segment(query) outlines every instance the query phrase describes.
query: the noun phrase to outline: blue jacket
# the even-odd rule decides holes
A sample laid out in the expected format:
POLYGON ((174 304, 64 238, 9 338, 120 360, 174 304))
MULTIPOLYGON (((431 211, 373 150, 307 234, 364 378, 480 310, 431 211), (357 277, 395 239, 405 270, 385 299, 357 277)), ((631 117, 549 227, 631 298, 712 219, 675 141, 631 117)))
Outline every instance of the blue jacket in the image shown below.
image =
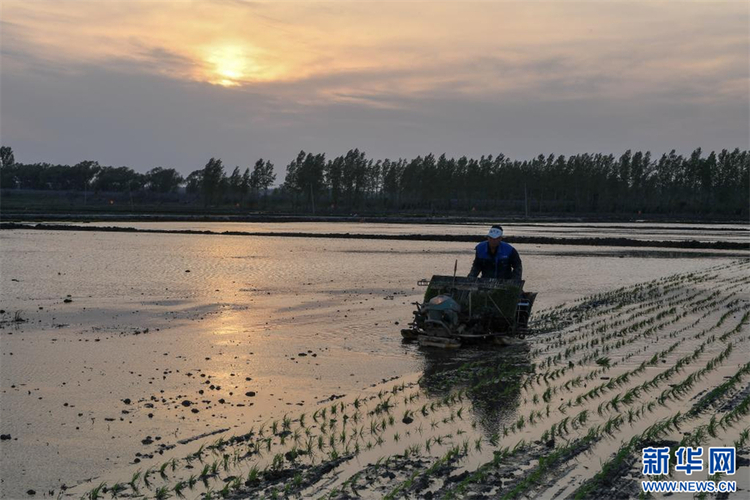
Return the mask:
POLYGON ((489 244, 487 240, 478 244, 475 249, 476 252, 475 257, 469 277, 476 277, 480 276, 484 278, 507 279, 511 279, 522 280, 522 265, 520 257, 514 247, 507 243, 501 242, 494 255, 490 253, 489 244))

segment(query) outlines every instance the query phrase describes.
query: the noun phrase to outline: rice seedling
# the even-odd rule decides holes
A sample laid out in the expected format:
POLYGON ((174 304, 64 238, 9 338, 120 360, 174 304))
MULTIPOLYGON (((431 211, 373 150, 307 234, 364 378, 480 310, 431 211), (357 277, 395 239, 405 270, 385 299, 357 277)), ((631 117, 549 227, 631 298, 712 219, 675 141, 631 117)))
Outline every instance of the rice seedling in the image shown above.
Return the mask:
POLYGON ((101 496, 102 490, 104 490, 107 483, 103 482, 96 486, 96 487, 89 490, 88 495, 87 494, 89 500, 98 500, 101 496))
POLYGON ((210 467, 208 464, 204 464, 203 468, 201 472, 198 477, 202 480, 204 481, 209 477, 210 473, 210 467))
POLYGON ((171 497, 170 489, 166 486, 160 486, 155 492, 155 499, 158 500, 165 500, 171 497))
POLYGON ((138 491, 138 483, 141 476, 141 471, 140 469, 138 470, 132 474, 131 479, 128 483, 131 489, 132 490, 137 493, 138 491))
POLYGON ((176 494, 178 498, 184 498, 185 495, 184 495, 183 491, 186 485, 186 483, 182 481, 179 481, 174 485, 173 490, 175 494, 176 494))
POLYGON ((271 470, 277 471, 281 469, 283 467, 284 459, 284 455, 280 453, 277 453, 273 458, 271 466, 271 470))
POLYGON ((323 436, 322 435, 318 435, 317 438, 317 448, 320 452, 321 451, 325 448, 325 441, 323 436))
POLYGON ((302 486, 303 478, 302 474, 298 472, 294 476, 292 482, 294 489, 298 489, 302 486))
POLYGON ((127 488, 123 484, 118 482, 109 488, 109 491, 112 497, 113 498, 118 497, 117 496, 120 492, 125 490, 127 488))
POLYGON ((230 483, 226 483, 223 488, 219 490, 219 494, 221 498, 226 498, 229 496, 230 492, 230 483))
POLYGON ((169 466, 169 462, 165 462, 160 466, 159 471, 160 476, 162 479, 166 479, 167 477, 167 475, 165 471, 168 466, 169 466))
POLYGON ((734 441, 734 445, 736 449, 738 449, 744 447, 750 440, 750 428, 745 428, 740 434, 740 435, 738 439, 734 441))
POLYGON ((239 477, 235 477, 231 482, 230 484, 230 488, 235 491, 239 491, 240 490, 242 486, 242 482, 240 478, 239 477))
POLYGON ((152 468, 148 468, 143 474, 143 482, 146 487, 146 488, 150 489, 150 488, 151 482, 150 484, 149 477, 152 472, 153 472, 152 468))
POLYGON ((706 429, 708 433, 711 437, 716 438, 717 436, 716 428, 717 426, 716 415, 713 415, 711 418, 709 423, 706 429))

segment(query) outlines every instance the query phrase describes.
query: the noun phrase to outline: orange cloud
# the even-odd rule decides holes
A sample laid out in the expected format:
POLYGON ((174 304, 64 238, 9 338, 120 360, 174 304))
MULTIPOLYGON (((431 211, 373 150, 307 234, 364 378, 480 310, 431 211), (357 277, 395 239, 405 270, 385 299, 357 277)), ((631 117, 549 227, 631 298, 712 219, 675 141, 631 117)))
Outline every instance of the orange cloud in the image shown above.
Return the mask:
POLYGON ((694 82, 697 89, 712 87, 717 97, 735 96, 747 81, 747 6, 743 4, 665 3, 379 3, 249 3, 238 1, 166 2, 129 0, 101 2, 61 1, 3 2, 5 70, 18 71, 41 65, 67 71, 88 65, 121 65, 129 70, 157 73, 176 79, 272 93, 303 104, 324 101, 356 102, 371 106, 389 106, 387 96, 418 98, 434 92, 447 95, 568 99, 595 94, 604 97, 628 98, 694 82))

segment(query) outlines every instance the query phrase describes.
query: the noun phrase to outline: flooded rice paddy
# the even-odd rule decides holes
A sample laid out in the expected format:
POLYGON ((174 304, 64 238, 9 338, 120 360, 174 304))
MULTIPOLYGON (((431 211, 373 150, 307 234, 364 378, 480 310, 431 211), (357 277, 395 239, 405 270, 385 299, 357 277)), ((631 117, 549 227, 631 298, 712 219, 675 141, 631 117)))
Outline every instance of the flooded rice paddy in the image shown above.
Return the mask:
MULTIPOLYGON (((0 360, 2 455, 0 493, 5 498, 88 496, 220 498, 304 496, 341 498, 505 496, 630 496, 638 470, 633 450, 617 451, 644 441, 677 442, 687 438, 722 444, 741 439, 747 420, 750 343, 747 321, 750 275, 747 257, 736 252, 516 245, 523 259, 526 289, 540 292, 535 308, 536 333, 512 347, 441 352, 402 343, 399 331, 423 293, 416 280, 452 272, 454 260, 464 276, 472 263, 471 243, 12 230, 2 232, 0 360)), ((280 225, 282 231, 363 232, 363 228, 306 224, 303 229, 280 225)), ((268 225, 216 224, 210 230, 270 231, 268 225)), ((655 236, 662 240, 680 231, 666 228, 655 236)))
MULTIPOLYGON (((646 222, 624 222, 620 223, 512 223, 503 225, 508 235, 520 237, 536 236, 558 238, 623 238, 647 241, 654 241, 747 242, 750 237, 750 228, 742 224, 677 224, 646 222)), ((452 224, 363 223, 347 222, 325 223, 295 222, 271 223, 226 222, 222 223, 193 221, 189 222, 132 222, 106 221, 81 223, 88 226, 111 227, 175 231, 183 230, 220 232, 222 231, 286 233, 325 234, 336 233, 390 235, 481 235, 486 229, 487 223, 452 224)), ((70 224, 70 222, 62 222, 58 224, 70 224)))

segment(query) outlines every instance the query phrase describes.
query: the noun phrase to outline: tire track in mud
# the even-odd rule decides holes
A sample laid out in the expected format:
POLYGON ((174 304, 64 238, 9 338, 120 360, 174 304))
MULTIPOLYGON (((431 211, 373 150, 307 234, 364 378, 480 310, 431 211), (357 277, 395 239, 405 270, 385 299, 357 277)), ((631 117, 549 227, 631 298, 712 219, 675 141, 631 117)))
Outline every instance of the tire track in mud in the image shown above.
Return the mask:
POLYGON ((396 381, 300 414, 271 421, 240 436, 223 437, 185 455, 185 451, 151 467, 103 480, 95 495, 83 485, 68 495, 100 498, 104 492, 117 492, 136 498, 229 498, 310 496, 332 498, 458 498, 486 495, 502 498, 537 496, 568 498, 606 498, 609 490, 632 492, 639 445, 647 442, 694 443, 732 434, 750 411, 750 399, 742 392, 750 380, 750 338, 746 327, 750 319, 748 261, 740 261, 694 273, 681 274, 585 298, 573 304, 540 312, 534 324, 538 331, 522 345, 485 353, 458 364, 428 351, 423 377, 396 381))

